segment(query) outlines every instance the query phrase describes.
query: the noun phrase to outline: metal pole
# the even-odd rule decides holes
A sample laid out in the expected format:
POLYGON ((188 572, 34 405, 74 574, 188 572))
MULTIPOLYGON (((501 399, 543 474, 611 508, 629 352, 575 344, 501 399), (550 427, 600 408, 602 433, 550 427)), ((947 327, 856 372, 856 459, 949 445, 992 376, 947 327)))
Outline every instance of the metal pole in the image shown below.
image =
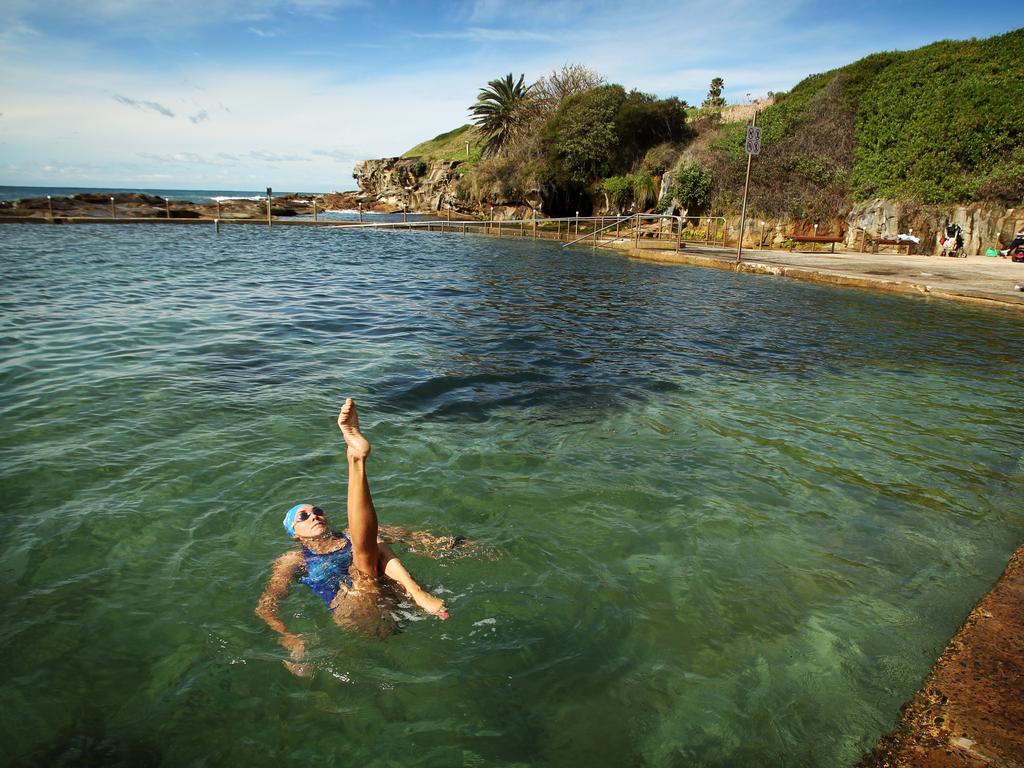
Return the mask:
POLYGON ((114 198, 112 195, 110 198, 110 203, 112 219, 116 221, 116 215, 114 203, 114 198))
POLYGON ((318 220, 317 211, 317 200, 315 196, 313 199, 313 212, 314 220, 315 224, 318 220))
POLYGON ((765 222, 761 220, 761 231, 759 241, 759 249, 763 250, 764 244, 764 238, 765 222))
MULTIPOLYGON (((747 165, 740 222, 736 261, 737 265, 741 260, 743 234, 744 232, 745 216, 751 164, 753 154, 748 154, 748 161, 747 165)), ((755 109, 751 125, 756 126, 757 111, 755 109)))
POLYGON ((272 226, 272 211, 271 207, 272 203, 272 187, 267 187, 267 218, 268 228, 272 226))
POLYGON ((407 223, 408 219, 407 220, 408 207, 407 202, 403 207, 403 223, 407 223))
POLYGON ((360 201, 358 204, 358 220, 363 223, 363 215, 362 204, 360 201))
POLYGON ((678 226, 676 244, 676 252, 678 253, 681 248, 682 233, 683 227, 683 220, 681 216, 677 219, 678 226))
POLYGON ((169 199, 165 197, 165 204, 166 218, 170 219, 169 203, 169 199))
POLYGON ((54 220, 52 205, 52 200, 50 195, 47 195, 49 215, 49 217, 52 224, 54 220))
POLYGON ((221 202, 219 199, 216 201, 217 209, 217 219, 221 219, 221 202))
POLYGON ((579 233, 579 212, 577 209, 575 220, 575 228, 574 237, 578 237, 579 233))
POLYGON ((636 223, 635 236, 635 243, 634 247, 639 250, 640 232, 640 216, 639 212, 635 214, 636 223))

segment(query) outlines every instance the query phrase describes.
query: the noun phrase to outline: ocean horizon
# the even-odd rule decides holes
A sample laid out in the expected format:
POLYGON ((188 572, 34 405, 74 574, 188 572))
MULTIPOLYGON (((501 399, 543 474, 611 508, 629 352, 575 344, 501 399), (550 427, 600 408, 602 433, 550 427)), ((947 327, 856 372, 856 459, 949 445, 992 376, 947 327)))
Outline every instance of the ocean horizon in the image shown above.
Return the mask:
MULTIPOLYGON (((63 197, 84 193, 140 193, 162 197, 175 201, 184 201, 198 203, 229 199, 262 198, 266 196, 265 188, 261 190, 215 189, 184 189, 133 187, 97 187, 0 185, 0 201, 9 201, 46 196, 63 197)), ((330 192, 283 189, 274 193, 274 196, 296 194, 320 195, 338 192, 352 192, 357 190, 337 190, 330 192)))

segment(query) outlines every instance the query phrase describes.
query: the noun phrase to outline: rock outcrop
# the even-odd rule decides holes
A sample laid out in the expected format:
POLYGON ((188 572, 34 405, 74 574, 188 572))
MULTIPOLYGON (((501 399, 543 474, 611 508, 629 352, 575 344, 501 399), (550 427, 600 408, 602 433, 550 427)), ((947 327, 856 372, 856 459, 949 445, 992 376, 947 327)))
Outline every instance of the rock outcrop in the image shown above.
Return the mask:
POLYGON ((963 231, 965 253, 972 255, 984 254, 987 248, 1002 248, 1024 224, 1024 208, 1009 209, 989 204, 974 204, 963 206, 940 206, 876 199, 856 204, 847 218, 846 247, 853 249, 860 249, 867 238, 893 239, 900 233, 913 235, 922 239, 918 252, 936 254, 940 251, 939 238, 949 223, 959 224, 963 231))
POLYGON ((460 161, 448 160, 427 161, 420 158, 394 158, 358 161, 354 166, 353 175, 361 191, 360 199, 367 204, 378 203, 397 211, 404 210, 426 212, 440 211, 450 203, 455 204, 453 186, 457 178, 455 170, 460 161))
MULTIPOLYGON (((139 219, 265 219, 267 212, 266 199, 261 197, 204 202, 200 203, 181 200, 168 201, 161 197, 133 192, 96 193, 90 192, 66 196, 40 197, 0 202, 0 218, 23 219, 49 219, 51 211, 54 218, 139 219)), ((272 213, 274 217, 291 217, 304 214, 312 214, 314 196, 318 201, 319 211, 331 210, 327 197, 289 194, 273 197, 272 213)), ((335 195, 339 208, 344 207, 342 196, 335 195)), ((357 204, 353 196, 351 208, 357 204)))

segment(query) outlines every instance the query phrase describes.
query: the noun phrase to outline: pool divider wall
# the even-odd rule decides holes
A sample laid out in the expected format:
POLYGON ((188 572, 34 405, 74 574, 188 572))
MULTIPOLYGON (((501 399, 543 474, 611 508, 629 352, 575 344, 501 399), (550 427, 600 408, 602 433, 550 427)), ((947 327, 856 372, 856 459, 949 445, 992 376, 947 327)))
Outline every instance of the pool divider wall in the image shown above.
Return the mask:
POLYGON ((898 723, 859 764, 858 768, 982 768, 1015 768, 1024 765, 1024 544, 1013 553, 1003 574, 992 589, 976 605, 943 652, 917 694, 901 708, 898 723))

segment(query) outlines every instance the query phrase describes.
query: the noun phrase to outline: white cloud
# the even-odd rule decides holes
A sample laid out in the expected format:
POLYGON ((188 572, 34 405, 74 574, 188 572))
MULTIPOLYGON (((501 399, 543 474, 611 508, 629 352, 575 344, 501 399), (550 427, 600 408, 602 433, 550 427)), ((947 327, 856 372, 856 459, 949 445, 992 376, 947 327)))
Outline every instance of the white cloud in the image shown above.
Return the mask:
POLYGON ((121 95, 116 94, 112 97, 118 102, 127 106, 142 110, 150 110, 170 118, 175 117, 175 113, 171 110, 158 102, 132 99, 121 95))
POLYGON ((149 152, 139 152, 138 157, 148 160, 155 160, 159 163, 193 163, 199 165, 212 163, 212 162, 193 152, 179 152, 168 154, 160 154, 149 152))
POLYGON ((311 158, 298 155, 291 155, 263 150, 251 150, 243 156, 253 160, 271 163, 302 162, 311 162, 311 158))
POLYGON ((319 157, 327 157, 339 162, 352 164, 356 160, 361 159, 354 154, 351 150, 337 149, 312 149, 312 155, 319 157))

